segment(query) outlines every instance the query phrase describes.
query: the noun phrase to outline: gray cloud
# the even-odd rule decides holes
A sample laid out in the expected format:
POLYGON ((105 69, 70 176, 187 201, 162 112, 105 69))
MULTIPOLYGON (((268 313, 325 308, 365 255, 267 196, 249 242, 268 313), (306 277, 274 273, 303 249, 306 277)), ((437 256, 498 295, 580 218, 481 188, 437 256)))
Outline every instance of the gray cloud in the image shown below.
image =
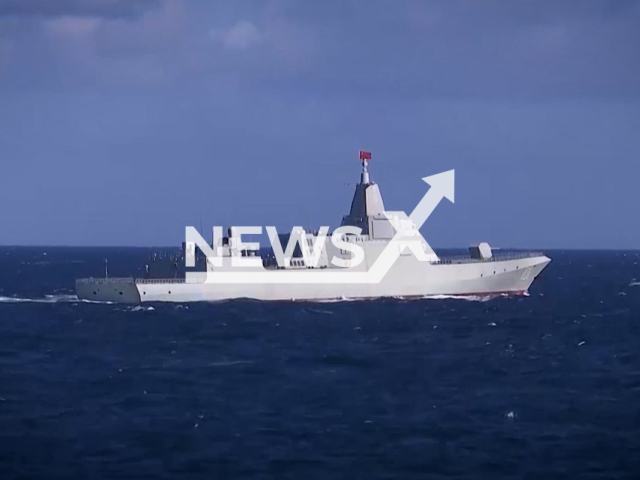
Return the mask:
POLYGON ((440 21, 452 20, 462 26, 473 22, 486 26, 490 23, 495 25, 502 24, 522 25, 558 21, 594 19, 602 21, 615 16, 638 15, 638 0, 581 0, 577 2, 559 2, 555 0, 480 0, 397 0, 391 5, 386 0, 373 0, 366 2, 359 0, 346 0, 342 2, 300 2, 296 0, 281 0, 272 4, 274 10, 290 19, 308 24, 349 24, 352 30, 370 30, 374 23, 385 21, 390 22, 405 21, 408 12, 414 18, 426 15, 435 16, 440 21))
POLYGON ((141 3, 52 0, 45 2, 0 0, 0 203, 12 204, 0 230, 0 243, 179 244, 183 227, 204 217, 204 224, 255 224, 267 219, 286 229, 310 213, 312 225, 340 218, 352 194, 342 183, 357 176, 357 149, 364 148, 374 151, 374 179, 382 181, 389 208, 404 210, 423 196, 425 185, 418 178, 456 167, 461 190, 455 205, 445 205, 446 225, 433 216, 429 240, 442 245, 463 245, 483 239, 502 246, 630 247, 640 246, 640 229, 634 222, 640 141, 640 38, 638 1, 460 0, 348 0, 338 1, 274 0, 165 0, 141 3), (309 168, 325 194, 319 203, 308 186, 309 168))
POLYGON ((639 3, 629 0, 562 2, 547 0, 524 0, 518 1, 488 0, 480 2, 469 0, 450 0, 446 2, 396 1, 391 9, 387 2, 300 2, 286 0, 277 3, 277 14, 291 22, 304 25, 305 30, 315 36, 316 69, 310 77, 284 79, 290 86, 312 82, 311 88, 350 94, 403 95, 529 97, 640 96, 640 64, 637 53, 640 48, 639 3))
POLYGON ((113 83, 121 87, 145 85, 146 77, 156 86, 190 85, 199 86, 228 81, 239 88, 301 92, 306 95, 400 97, 502 97, 506 98, 633 97, 640 96, 640 64, 637 53, 640 48, 640 29, 636 28, 640 7, 636 1, 625 0, 565 2, 546 0, 423 1, 411 0, 384 1, 304 2, 293 0, 219 2, 194 0, 57 0, 53 2, 30 0, 0 0, 0 11, 33 15, 16 20, 3 31, 0 20, 0 82, 20 85, 55 81, 58 87, 85 82, 101 85, 113 83))
POLYGON ((43 16, 47 17, 68 15, 75 16, 91 16, 111 18, 137 17, 146 11, 159 5, 161 0, 0 0, 0 16, 43 16))
POLYGON ((236 49, 245 50, 253 46, 259 45, 263 40, 263 34, 251 22, 245 21, 240 21, 228 29, 212 29, 210 33, 212 40, 222 43, 226 49, 236 49))

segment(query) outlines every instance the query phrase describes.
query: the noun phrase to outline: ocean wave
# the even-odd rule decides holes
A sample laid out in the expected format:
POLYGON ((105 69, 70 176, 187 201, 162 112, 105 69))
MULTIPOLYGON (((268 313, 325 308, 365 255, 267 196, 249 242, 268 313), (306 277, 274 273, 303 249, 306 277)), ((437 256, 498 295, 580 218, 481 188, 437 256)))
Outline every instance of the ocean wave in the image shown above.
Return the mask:
POLYGON ((155 309, 154 307, 150 306, 147 307, 139 305, 134 307, 129 307, 128 310, 133 311, 154 311, 155 309))
POLYGON ((45 303, 49 304, 58 303, 102 303, 109 304, 113 302, 102 302, 80 299, 76 295, 66 294, 61 294, 59 295, 45 295, 45 297, 35 298, 14 297, 0 296, 0 303, 45 303))
POLYGON ((367 298, 343 297, 338 298, 316 299, 310 299, 292 300, 295 301, 306 303, 306 302, 311 303, 337 303, 346 302, 361 301, 376 300, 380 298, 373 298, 365 297, 367 298))
MULTIPOLYGON (((446 299, 479 302, 484 302, 503 297, 510 297, 510 294, 497 294, 493 295, 440 295, 412 296, 404 297, 400 296, 392 297, 348 297, 321 299, 292 299, 293 302, 308 303, 317 303, 324 304, 350 302, 372 302, 391 298, 395 300, 408 301, 433 300, 442 300, 446 299)), ((60 294, 58 295, 45 295, 45 297, 37 298, 15 297, 0 296, 0 303, 80 303, 103 304, 113 304, 113 302, 105 301, 98 301, 83 299, 79 299, 76 295, 70 294, 60 294)), ((152 307, 147 307, 138 306, 131 307, 131 311, 150 311, 155 309, 152 307)), ((225 303, 233 300, 221 300, 214 302, 206 302, 209 303, 225 303)), ((181 308, 188 309, 188 306, 179 304, 174 308, 181 308)), ((640 282, 633 283, 629 286, 640 285, 640 282)))
POLYGON ((251 360, 222 360, 224 361, 213 362, 209 364, 209 366, 218 367, 231 366, 243 364, 248 364, 255 363, 251 360))
MULTIPOLYGON (((499 298, 510 297, 511 295, 504 293, 500 294, 480 295, 437 295, 415 296, 409 296, 405 297, 401 296, 385 297, 346 297, 325 299, 295 300, 294 301, 314 303, 331 303, 354 302, 389 300, 389 299, 405 301, 438 300, 442 300, 446 299, 479 302, 484 302, 499 298)), ((524 296, 530 296, 527 292, 524 296)))
POLYGON ((321 314, 332 315, 334 314, 334 312, 327 310, 317 309, 309 308, 303 310, 311 313, 321 314))
POLYGON ((468 301, 477 302, 486 302, 498 298, 504 297, 508 297, 508 295, 500 294, 496 294, 494 295, 430 295, 422 297, 422 299, 435 300, 444 300, 444 299, 468 301))

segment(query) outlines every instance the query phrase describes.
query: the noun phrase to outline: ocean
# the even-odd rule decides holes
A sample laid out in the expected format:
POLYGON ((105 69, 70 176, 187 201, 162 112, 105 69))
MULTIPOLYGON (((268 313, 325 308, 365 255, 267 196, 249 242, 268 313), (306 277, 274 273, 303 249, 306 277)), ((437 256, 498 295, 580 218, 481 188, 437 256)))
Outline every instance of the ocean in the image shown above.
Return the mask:
POLYGON ((132 306, 78 302, 72 293, 75 276, 101 276, 106 256, 111 276, 126 274, 146 262, 150 249, 44 248, 1 247, 0 252, 0 479, 267 479, 442 479, 446 478, 589 479, 640 478, 640 251, 549 251, 552 262, 532 286, 529 297, 353 301, 327 303, 230 301, 212 304, 163 304, 132 306))

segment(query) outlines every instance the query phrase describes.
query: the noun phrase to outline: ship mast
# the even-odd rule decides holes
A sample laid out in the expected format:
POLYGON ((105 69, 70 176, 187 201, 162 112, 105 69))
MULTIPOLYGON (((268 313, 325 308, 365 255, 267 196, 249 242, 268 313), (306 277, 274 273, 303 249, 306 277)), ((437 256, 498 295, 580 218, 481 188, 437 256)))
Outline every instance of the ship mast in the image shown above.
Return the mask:
POLYGON ((361 184, 366 185, 370 183, 370 179, 368 169, 368 161, 371 160, 371 152, 360 151, 360 159, 362 163, 361 184))

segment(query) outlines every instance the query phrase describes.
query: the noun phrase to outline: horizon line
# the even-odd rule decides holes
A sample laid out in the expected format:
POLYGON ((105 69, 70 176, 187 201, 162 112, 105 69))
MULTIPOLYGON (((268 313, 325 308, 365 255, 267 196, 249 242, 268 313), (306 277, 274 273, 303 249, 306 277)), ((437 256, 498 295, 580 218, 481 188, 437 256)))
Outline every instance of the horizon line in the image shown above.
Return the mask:
MULTIPOLYGON (((152 245, 78 245, 56 244, 0 244, 0 249, 5 248, 76 248, 81 249, 98 248, 107 249, 118 248, 141 249, 180 249, 182 246, 152 245)), ((633 248, 611 247, 515 247, 510 246, 504 247, 490 247, 495 251, 506 250, 552 251, 560 251, 564 250, 575 251, 640 251, 640 247, 633 248)), ((431 247, 435 250, 468 250, 470 246, 463 247, 459 246, 447 247, 431 247)), ((262 247, 261 250, 270 247, 262 247)))

